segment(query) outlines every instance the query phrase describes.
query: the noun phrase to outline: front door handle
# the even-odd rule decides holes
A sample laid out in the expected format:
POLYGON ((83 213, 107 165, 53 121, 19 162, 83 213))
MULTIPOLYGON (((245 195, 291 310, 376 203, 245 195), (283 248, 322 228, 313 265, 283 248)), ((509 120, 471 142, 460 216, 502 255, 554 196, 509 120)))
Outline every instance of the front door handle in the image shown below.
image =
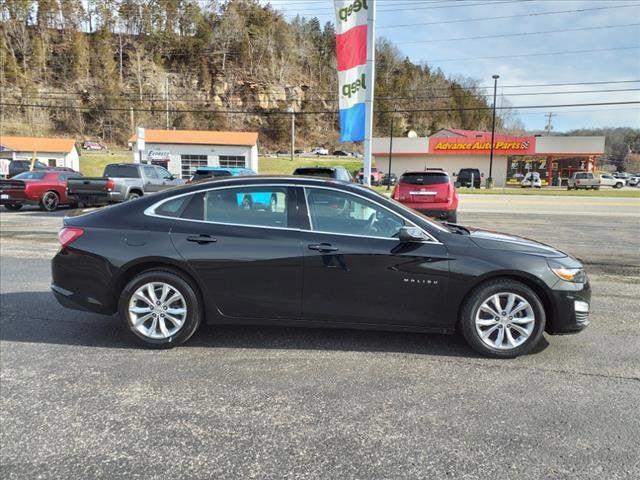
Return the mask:
POLYGON ((194 242, 199 244, 203 244, 216 243, 217 239, 209 235, 203 234, 199 235, 195 235, 189 236, 185 239, 190 242, 194 242))
POLYGON ((332 245, 327 243, 322 243, 320 244, 309 244, 308 247, 311 250, 313 250, 321 252, 332 252, 339 251, 337 247, 330 246, 332 245))

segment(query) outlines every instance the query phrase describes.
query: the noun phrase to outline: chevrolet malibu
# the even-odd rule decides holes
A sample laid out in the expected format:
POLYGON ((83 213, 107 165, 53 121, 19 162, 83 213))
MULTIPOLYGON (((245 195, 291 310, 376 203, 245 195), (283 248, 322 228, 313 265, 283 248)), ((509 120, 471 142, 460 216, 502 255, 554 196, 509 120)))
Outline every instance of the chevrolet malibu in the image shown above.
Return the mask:
POLYGON ((505 358, 525 354, 534 348, 544 334, 576 333, 588 325, 590 287, 582 265, 575 259, 551 247, 523 238, 453 225, 441 225, 408 208, 365 187, 331 180, 296 177, 231 177, 177 188, 66 220, 59 234, 61 248, 52 261, 52 291, 63 306, 111 315, 118 313, 129 332, 147 347, 167 348, 186 342, 202 323, 335 327, 444 333, 461 332, 471 347, 485 355, 505 358), (240 205, 236 199, 256 195, 276 197, 275 205, 240 205))

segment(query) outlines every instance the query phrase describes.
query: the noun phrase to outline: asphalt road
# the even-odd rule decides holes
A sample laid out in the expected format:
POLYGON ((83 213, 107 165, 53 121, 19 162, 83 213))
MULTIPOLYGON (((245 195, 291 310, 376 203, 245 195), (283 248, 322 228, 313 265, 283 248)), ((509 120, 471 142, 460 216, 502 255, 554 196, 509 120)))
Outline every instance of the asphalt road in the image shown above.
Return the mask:
POLYGON ((116 319, 62 309, 49 293, 49 260, 56 249, 55 234, 64 213, 0 212, 0 471, 3 478, 483 478, 634 479, 640 477, 640 344, 638 299, 640 295, 640 208, 630 207, 631 214, 597 214, 603 205, 589 198, 578 216, 571 213, 576 198, 562 197, 551 213, 537 214, 533 205, 515 209, 510 196, 492 208, 475 203, 471 196, 463 198, 460 216, 463 223, 526 235, 565 249, 585 260, 594 291, 592 325, 578 336, 547 337, 536 353, 514 360, 502 361, 479 358, 457 337, 395 333, 255 327, 206 327, 184 346, 170 351, 149 351, 136 348, 116 319))

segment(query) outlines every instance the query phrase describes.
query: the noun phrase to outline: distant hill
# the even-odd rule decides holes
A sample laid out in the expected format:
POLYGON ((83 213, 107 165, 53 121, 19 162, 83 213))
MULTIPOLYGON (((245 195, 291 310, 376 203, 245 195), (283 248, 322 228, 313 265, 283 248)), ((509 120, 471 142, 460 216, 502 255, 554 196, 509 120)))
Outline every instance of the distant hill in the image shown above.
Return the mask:
MULTIPOLYGON (((165 128, 168 119, 169 128, 220 129, 244 129, 260 131, 261 149, 287 148, 289 139, 290 115, 282 113, 292 106, 296 112, 297 136, 300 147, 337 146, 337 107, 334 28, 330 22, 322 26, 316 18, 297 18, 288 23, 281 13, 254 0, 233 0, 225 2, 113 0, 42 2, 3 2, 0 50, 4 104, 2 128, 4 134, 71 135, 79 139, 97 138, 111 145, 124 145, 134 125, 165 128)), ((394 134, 401 135, 410 128, 422 135, 446 127, 485 129, 490 125, 490 111, 472 109, 489 106, 472 80, 447 78, 445 74, 426 65, 415 65, 387 40, 378 41, 377 62, 375 134, 388 135, 393 108, 426 111, 395 114, 394 134)))

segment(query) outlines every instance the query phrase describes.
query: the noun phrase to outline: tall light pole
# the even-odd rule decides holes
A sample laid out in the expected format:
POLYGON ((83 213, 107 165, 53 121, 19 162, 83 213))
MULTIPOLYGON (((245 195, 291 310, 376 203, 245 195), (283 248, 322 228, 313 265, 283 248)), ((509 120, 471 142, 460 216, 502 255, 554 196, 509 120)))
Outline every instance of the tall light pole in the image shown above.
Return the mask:
POLYGON ((294 158, 295 136, 295 110, 293 105, 289 106, 287 110, 291 113, 291 134, 290 159, 292 162, 294 158))
POLYGON ((391 190, 390 189, 391 183, 391 175, 392 159, 393 137, 393 123, 395 114, 395 110, 391 113, 390 128, 390 133, 389 156, 388 173, 387 182, 387 191, 391 190))
POLYGON ((490 155, 489 176, 486 182, 486 188, 493 188, 492 168, 494 152, 495 127, 496 117, 496 105, 497 87, 497 83, 499 76, 497 74, 492 77, 494 80, 493 106, 492 121, 491 140, 490 149, 490 155))

